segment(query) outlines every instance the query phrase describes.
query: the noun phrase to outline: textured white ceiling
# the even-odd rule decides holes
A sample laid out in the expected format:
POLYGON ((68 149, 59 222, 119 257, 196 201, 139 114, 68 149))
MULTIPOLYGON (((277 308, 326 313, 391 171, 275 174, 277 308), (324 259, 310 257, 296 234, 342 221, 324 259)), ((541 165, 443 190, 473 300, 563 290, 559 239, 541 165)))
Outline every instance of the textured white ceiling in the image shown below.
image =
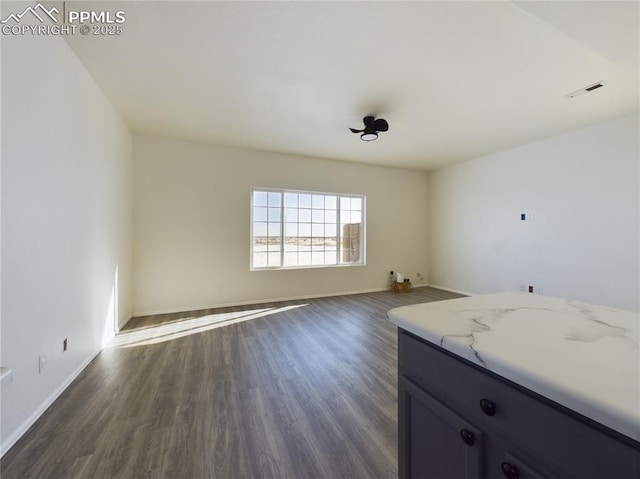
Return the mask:
MULTIPOLYGON (((638 59, 640 39, 638 2, 482 2, 139 2, 111 2, 107 8, 127 12, 123 36, 70 36, 66 39, 133 131, 284 153, 429 170, 453 162, 481 156, 634 111, 639 109, 638 59), (391 128, 375 142, 365 143, 347 129, 361 127, 363 115, 384 116, 391 128), (565 94, 597 81, 605 81, 606 87, 574 99, 565 98, 565 94)), ((84 3, 85 7, 104 9, 104 4, 84 3)))

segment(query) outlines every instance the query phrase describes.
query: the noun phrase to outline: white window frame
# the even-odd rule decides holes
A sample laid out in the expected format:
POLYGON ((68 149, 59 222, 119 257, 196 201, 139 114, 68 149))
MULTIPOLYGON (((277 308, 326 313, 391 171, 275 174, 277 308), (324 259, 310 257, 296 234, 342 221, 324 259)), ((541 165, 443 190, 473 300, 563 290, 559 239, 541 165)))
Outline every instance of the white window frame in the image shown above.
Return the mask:
MULTIPOLYGON (((350 194, 302 190, 268 188, 257 187, 251 188, 250 195, 250 271, 280 270, 322 268, 366 266, 366 212, 367 208, 366 201, 366 195, 349 193, 350 194), (325 195, 337 197, 336 216, 336 264, 317 264, 284 266, 285 244, 285 210, 284 199, 285 193, 289 193, 309 195, 325 195), (256 191, 261 192, 271 192, 280 193, 280 266, 254 266, 254 194, 256 191), (340 198, 357 198, 361 200, 361 209, 360 256, 361 260, 357 262, 341 262, 341 252, 342 232, 340 226, 340 213, 341 209, 340 198)), ((297 224, 301 223, 298 218, 297 224)))

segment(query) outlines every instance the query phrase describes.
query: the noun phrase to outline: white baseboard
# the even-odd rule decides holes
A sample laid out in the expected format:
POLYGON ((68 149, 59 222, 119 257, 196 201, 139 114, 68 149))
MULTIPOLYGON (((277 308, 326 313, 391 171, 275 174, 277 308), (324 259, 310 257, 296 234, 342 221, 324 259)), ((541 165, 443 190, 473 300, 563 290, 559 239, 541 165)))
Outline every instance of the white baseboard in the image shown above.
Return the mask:
POLYGON ((117 330, 115 333, 116 336, 122 329, 134 316, 132 313, 131 315, 127 316, 125 320, 118 322, 117 330))
POLYGON ((441 286, 432 284, 427 284, 426 286, 446 291, 464 295, 469 296, 475 296, 478 294, 465 291, 455 289, 441 286))
MULTIPOLYGON (((390 290, 390 287, 383 288, 377 288, 362 290, 343 292, 338 292, 287 297, 271 298, 247 301, 242 301, 227 303, 220 303, 211 305, 197 306, 188 306, 163 310, 148 311, 134 312, 133 317, 163 314, 202 310, 207 309, 230 307, 258 304, 297 300, 301 300, 328 297, 370 293, 390 290)), ((427 286, 426 284, 420 286, 427 286)))
POLYGON ((91 355, 77 368, 72 373, 22 424, 0 445, 0 457, 2 457, 24 434, 41 416, 64 391, 101 351, 99 348, 96 352, 91 355))
MULTIPOLYGON (((318 298, 371 293, 376 292, 389 291, 391 287, 385 287, 381 288, 376 288, 361 290, 342 292, 337 292, 322 294, 316 294, 286 297, 270 298, 255 300, 192 306, 187 306, 160 310, 144 311, 134 312, 131 317, 120 326, 121 328, 133 317, 156 315, 163 314, 178 313, 208 309, 240 306, 258 304, 297 300, 301 300, 318 298)), ((430 287, 469 296, 473 296, 476 294, 443 287, 426 283, 421 283, 417 284, 412 284, 412 288, 425 287, 430 287)))

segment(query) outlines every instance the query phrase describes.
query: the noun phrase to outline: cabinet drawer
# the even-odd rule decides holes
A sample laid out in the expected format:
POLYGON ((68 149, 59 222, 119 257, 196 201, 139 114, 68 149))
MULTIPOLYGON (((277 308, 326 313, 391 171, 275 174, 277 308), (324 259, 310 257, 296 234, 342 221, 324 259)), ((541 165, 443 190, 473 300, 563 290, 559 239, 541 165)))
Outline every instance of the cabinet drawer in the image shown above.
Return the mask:
POLYGON ((399 330, 399 376, 407 377, 445 403, 464 413, 468 419, 486 430, 491 429, 514 443, 533 457, 542 457, 555 471, 566 471, 568 476, 587 478, 640 477, 640 449, 615 437, 606 433, 604 427, 599 427, 594 422, 494 374, 484 371, 465 360, 453 356, 442 349, 399 330), (482 398, 495 404, 495 413, 491 416, 484 412, 480 405, 482 398))

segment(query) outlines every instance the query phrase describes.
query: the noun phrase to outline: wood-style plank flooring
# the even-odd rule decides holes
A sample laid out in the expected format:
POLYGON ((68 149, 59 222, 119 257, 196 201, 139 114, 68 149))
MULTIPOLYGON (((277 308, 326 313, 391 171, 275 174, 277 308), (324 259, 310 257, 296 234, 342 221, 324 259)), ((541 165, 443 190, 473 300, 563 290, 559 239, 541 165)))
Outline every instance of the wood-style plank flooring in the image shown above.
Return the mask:
POLYGON ((218 309, 132 319, 109 347, 105 348, 0 461, 1 478, 270 478, 397 478, 397 329, 386 320, 386 311, 397 306, 453 298, 460 295, 425 287, 404 295, 385 292, 218 309))

